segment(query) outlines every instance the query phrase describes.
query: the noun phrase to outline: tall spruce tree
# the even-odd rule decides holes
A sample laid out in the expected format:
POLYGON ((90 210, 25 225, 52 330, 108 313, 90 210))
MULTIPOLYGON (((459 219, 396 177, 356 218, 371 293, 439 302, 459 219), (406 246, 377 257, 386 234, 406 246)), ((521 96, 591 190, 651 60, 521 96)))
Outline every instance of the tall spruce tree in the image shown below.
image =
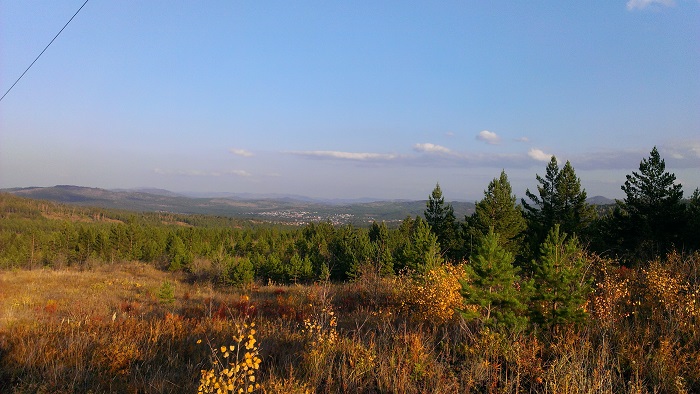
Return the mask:
POLYGON ((584 306, 591 288, 584 276, 584 264, 585 260, 576 238, 567 239, 567 234, 560 232, 559 224, 555 224, 540 247, 540 257, 532 262, 534 291, 530 310, 533 322, 538 324, 544 329, 554 329, 558 326, 568 324, 582 323, 586 317, 584 306))
POLYGON ((535 251, 537 245, 541 244, 553 226, 559 225, 563 232, 574 235, 581 236, 596 217, 595 210, 586 202, 587 194, 581 187, 580 180, 576 175, 573 167, 568 160, 562 169, 559 168, 556 157, 552 156, 547 168, 545 178, 537 175, 535 179, 539 182, 537 195, 526 189, 526 195, 531 202, 521 199, 528 225, 528 236, 531 250, 535 251))
POLYGON ((472 253, 474 240, 478 240, 489 233, 491 229, 498 235, 500 245, 507 251, 517 258, 523 251, 523 240, 526 223, 520 207, 516 203, 517 199, 513 193, 505 171, 502 171, 499 178, 494 178, 489 184, 484 193, 484 198, 476 203, 475 211, 470 217, 466 218, 466 238, 467 249, 472 253))
POLYGON ((675 183, 676 179, 675 174, 667 172, 665 168, 665 163, 655 146, 650 154, 649 158, 642 160, 639 166, 639 171, 626 176, 626 181, 621 187, 626 196, 624 201, 618 201, 614 215, 614 220, 618 239, 624 253, 634 260, 646 260, 663 254, 682 243, 682 235, 686 227, 685 208, 682 202, 683 196, 682 185, 675 183))
POLYGON ((596 212, 594 208, 586 202, 587 194, 585 190, 581 186, 580 178, 576 176, 573 166, 568 160, 559 173, 557 180, 556 194, 556 198, 558 209, 558 222, 562 231, 568 234, 580 237, 584 234, 587 228, 596 219, 596 212))
POLYGON ((459 255, 460 244, 457 241, 457 225, 454 210, 451 204, 446 204, 439 184, 437 183, 428 200, 424 212, 424 216, 432 232, 436 235, 441 246, 441 252, 445 255, 453 258, 459 255))
POLYGON ((552 156, 550 161, 546 168, 545 178, 543 178, 537 173, 536 178, 540 185, 537 186, 538 195, 532 193, 528 188, 525 195, 532 201, 533 205, 531 205, 524 199, 520 199, 524 209, 525 215, 528 220, 528 225, 530 230, 539 236, 546 234, 555 223, 557 212, 557 204, 556 200, 557 188, 557 179, 559 175, 559 167, 555 156, 552 156))
POLYGON ((528 283, 519 283, 520 279, 517 274, 518 270, 513 264, 513 255, 499 245, 499 236, 491 229, 487 235, 482 238, 470 259, 469 264, 465 264, 466 278, 461 281, 461 291, 466 307, 462 312, 463 316, 468 319, 479 319, 487 326, 498 329, 519 328, 523 327, 527 324, 526 305, 528 283))

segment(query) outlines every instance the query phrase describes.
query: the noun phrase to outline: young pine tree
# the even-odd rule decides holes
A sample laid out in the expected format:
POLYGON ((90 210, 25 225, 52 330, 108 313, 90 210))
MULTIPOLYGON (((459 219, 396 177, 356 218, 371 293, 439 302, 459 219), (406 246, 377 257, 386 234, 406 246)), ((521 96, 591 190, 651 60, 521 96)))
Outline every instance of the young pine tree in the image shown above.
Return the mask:
POLYGON ((227 259, 222 274, 222 280, 224 284, 234 286, 246 286, 252 283, 254 279, 254 274, 255 272, 253 264, 248 257, 233 257, 227 259))
POLYGON ((350 223, 337 230, 334 238, 329 246, 329 250, 332 252, 333 258, 332 263, 329 265, 331 269, 331 279, 342 280, 356 277, 359 273, 362 266, 370 261, 372 246, 369 239, 368 232, 363 229, 354 228, 350 223))
POLYGON ((424 219, 417 217, 413 222, 413 226, 408 243, 404 247, 402 254, 402 259, 405 263, 405 267, 411 270, 416 274, 421 275, 443 263, 443 259, 440 251, 440 247, 436 235, 431 232, 430 227, 424 219))
POLYGON ((394 270, 393 257, 390 246, 389 231, 384 221, 379 224, 377 222, 373 222, 368 234, 372 247, 371 257, 374 271, 380 276, 385 276, 393 274, 394 270))
POLYGON ((538 324, 544 329, 549 330, 561 325, 582 323, 587 318, 583 307, 591 288, 584 276, 584 266, 585 260, 576 238, 567 239, 567 234, 561 233, 558 223, 550 231, 547 237, 540 247, 540 257, 532 263, 534 292, 530 309, 532 321, 538 324))
POLYGON ((518 270, 513 265, 513 256, 499 245, 499 236, 491 229, 487 235, 482 238, 470 259, 470 263, 465 265, 466 279, 461 282, 462 288, 461 292, 464 298, 464 304, 468 307, 461 313, 468 319, 480 319, 486 326, 498 329, 521 328, 527 324, 526 305, 528 283, 519 283, 520 279, 517 274, 518 270))
POLYGON ((182 269, 187 270, 194 259, 187 249, 182 239, 177 234, 171 233, 168 237, 165 250, 169 263, 169 270, 173 271, 177 271, 182 269))

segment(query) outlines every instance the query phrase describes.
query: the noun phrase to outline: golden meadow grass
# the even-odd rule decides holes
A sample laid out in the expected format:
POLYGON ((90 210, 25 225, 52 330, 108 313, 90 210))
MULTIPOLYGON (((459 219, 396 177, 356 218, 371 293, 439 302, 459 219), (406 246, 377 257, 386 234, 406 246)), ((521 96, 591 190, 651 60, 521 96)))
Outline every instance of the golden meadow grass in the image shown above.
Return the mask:
POLYGON ((612 393, 691 393, 700 389, 700 346, 697 272, 699 255, 674 255, 640 270, 615 268, 610 261, 588 258, 597 282, 587 305, 591 322, 582 328, 569 328, 554 333, 490 331, 473 322, 465 322, 453 308, 459 304, 457 282, 460 270, 449 268, 428 273, 425 278, 405 277, 382 278, 367 276, 345 284, 321 284, 306 286, 257 286, 244 291, 188 282, 186 277, 162 271, 138 262, 106 265, 87 270, 18 270, 0 272, 0 393, 152 392, 156 393, 211 392, 279 392, 283 393, 344 392, 446 393, 463 392, 612 393), (165 282, 171 283, 174 302, 163 302, 161 290, 165 282))

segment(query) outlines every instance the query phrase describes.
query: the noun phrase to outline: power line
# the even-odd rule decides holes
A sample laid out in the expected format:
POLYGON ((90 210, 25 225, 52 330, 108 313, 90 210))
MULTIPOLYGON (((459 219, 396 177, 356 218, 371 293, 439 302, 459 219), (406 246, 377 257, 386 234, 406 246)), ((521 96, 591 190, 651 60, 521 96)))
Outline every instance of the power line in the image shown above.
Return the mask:
POLYGON ((5 97, 12 89, 22 78, 29 70, 34 64, 49 47, 74 18, 82 9, 86 5, 89 0, 85 0, 85 1, 82 5, 68 21, 41 52, 27 68, 12 85, 3 95, 0 99, 1 102, 5 97))

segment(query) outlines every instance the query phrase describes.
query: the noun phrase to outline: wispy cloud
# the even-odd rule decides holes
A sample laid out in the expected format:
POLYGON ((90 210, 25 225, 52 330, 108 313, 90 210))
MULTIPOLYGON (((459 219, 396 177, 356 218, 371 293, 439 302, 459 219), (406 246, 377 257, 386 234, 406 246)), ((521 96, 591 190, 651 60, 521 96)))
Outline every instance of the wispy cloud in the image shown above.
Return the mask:
POLYGON ((494 132, 489 131, 487 130, 483 130, 477 134, 476 139, 485 142, 489 144, 495 145, 500 143, 500 137, 494 132))
POLYGON ((696 158, 700 158, 700 142, 692 142, 684 146, 691 152, 689 153, 693 153, 696 158))
POLYGON ((453 152, 448 148, 442 146, 430 143, 421 143, 414 145, 413 149, 418 152, 434 153, 445 154, 450 154, 453 152))
MULTIPOLYGON (((628 169, 632 170, 637 169, 641 161, 648 158, 650 153, 650 149, 628 149, 624 150, 613 150, 590 152, 573 155, 567 158, 576 169, 597 170, 628 169)), ((661 156, 665 161, 667 169, 687 169, 696 168, 700 169, 700 142, 688 141, 683 143, 669 144, 658 147, 661 156)))
POLYGON ((516 138, 515 141, 517 142, 526 143, 530 142, 530 139, 528 137, 522 136, 524 137, 516 138))
POLYGON ((235 155, 245 157, 251 157, 255 155, 251 152, 243 149, 232 149, 234 148, 230 149, 229 148, 229 152, 235 155))
MULTIPOLYGON (((658 147, 660 155, 664 158, 668 167, 677 168, 700 168, 700 140, 691 140, 687 141, 673 143, 662 145, 658 147)), ((646 158, 649 156, 649 152, 644 152, 644 155, 638 159, 637 164, 642 158, 646 158)))
POLYGON ((650 6, 657 5, 661 6, 670 7, 675 5, 675 0, 629 0, 626 5, 628 10, 640 9, 644 9, 650 6))
MULTIPOLYGON (((509 153, 499 152, 470 152, 456 151, 433 143, 421 143, 413 145, 413 152, 404 154, 332 151, 298 151, 285 153, 313 160, 346 161, 354 162, 360 165, 368 164, 377 165, 436 168, 456 167, 461 168, 530 168, 536 164, 549 162, 553 154, 538 148, 509 153)), ((561 165, 567 160, 578 170, 636 169, 641 160, 649 156, 649 150, 609 150, 588 152, 556 156, 561 165)), ((660 153, 666 160, 668 168, 700 168, 700 141, 686 141, 672 146, 659 146, 660 153)))
POLYGON ((446 167, 516 167, 520 168, 528 166, 531 162, 525 153, 517 154, 491 153, 487 154, 477 153, 457 152, 443 146, 430 143, 420 143, 413 146, 414 154, 360 153, 332 151, 304 151, 284 152, 311 159, 354 161, 358 163, 367 163, 416 167, 431 167, 435 166, 446 167))
POLYGON ((252 176, 252 174, 244 170, 230 170, 225 172, 228 175, 232 175, 244 177, 248 177, 252 176))
POLYGON ((300 156, 323 159, 336 159, 356 161, 386 160, 393 160, 399 157, 395 154, 374 153, 358 152, 328 151, 290 151, 286 153, 300 156))
POLYGON ((165 175, 191 176, 210 176, 210 173, 198 170, 194 170, 190 169, 189 170, 183 169, 168 170, 159 168, 155 168, 154 171, 156 174, 165 175))
POLYGON ((538 161, 544 161, 546 162, 551 160, 552 155, 544 152, 543 150, 533 148, 529 150, 528 155, 531 158, 538 161))

